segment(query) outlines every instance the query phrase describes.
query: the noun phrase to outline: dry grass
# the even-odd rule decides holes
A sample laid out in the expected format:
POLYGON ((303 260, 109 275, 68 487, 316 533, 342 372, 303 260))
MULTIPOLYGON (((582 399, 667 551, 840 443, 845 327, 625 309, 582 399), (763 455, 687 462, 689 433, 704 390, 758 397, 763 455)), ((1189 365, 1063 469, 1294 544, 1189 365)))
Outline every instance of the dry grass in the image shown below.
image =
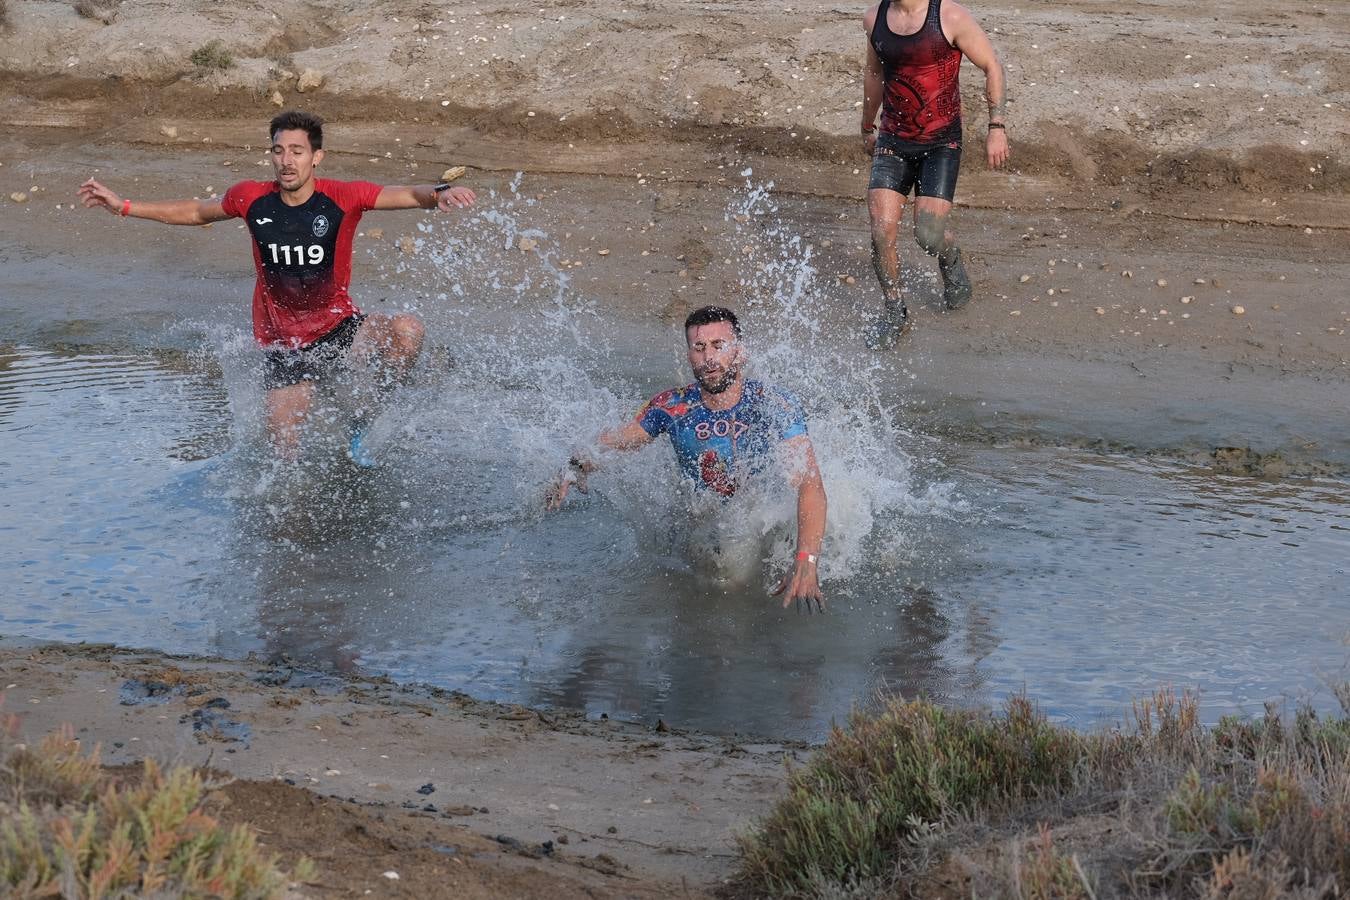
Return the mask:
POLYGON ((195 50, 190 54, 189 58, 192 63, 202 69, 230 69, 234 64, 232 56, 219 39, 213 39, 195 50))
POLYGON ((846 897, 865 884, 870 896, 1001 896, 1033 900, 1160 896, 1206 900, 1343 897, 1350 891, 1350 719, 1322 719, 1305 708, 1287 721, 1272 710, 1255 720, 1225 719, 1212 730, 1199 726, 1194 698, 1164 690, 1136 703, 1130 726, 1085 735, 1049 725, 1025 699, 1015 699, 1001 716, 946 711, 924 702, 891 701, 877 716, 854 716, 805 767, 789 772, 788 795, 741 843, 742 863, 730 894, 744 896, 846 897))
POLYGON ((267 898, 280 895, 290 879, 309 877, 308 864, 302 863, 297 873, 287 874, 278 869, 276 858, 259 849, 254 832, 245 826, 224 828, 202 808, 210 788, 198 773, 183 767, 165 773, 148 760, 143 775, 133 785, 110 778, 100 766, 97 748, 86 754, 69 729, 45 738, 36 750, 13 742, 14 719, 6 723, 0 778, 0 893, 7 897, 103 898, 133 896, 191 896, 267 898))

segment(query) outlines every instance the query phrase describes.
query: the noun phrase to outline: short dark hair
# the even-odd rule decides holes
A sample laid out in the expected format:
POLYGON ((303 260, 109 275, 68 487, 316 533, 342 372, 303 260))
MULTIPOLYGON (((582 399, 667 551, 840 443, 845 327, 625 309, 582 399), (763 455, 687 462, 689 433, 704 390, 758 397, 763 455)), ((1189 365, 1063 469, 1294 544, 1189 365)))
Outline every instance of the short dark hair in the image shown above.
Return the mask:
POLYGON ((306 132, 313 150, 321 150, 323 143, 323 120, 317 115, 303 111, 295 110, 287 110, 278 114, 271 120, 268 133, 270 140, 274 140, 279 131, 288 130, 302 130, 306 132))
POLYGON ((737 338, 742 337, 742 330, 736 314, 728 308, 712 305, 708 305, 695 310, 689 314, 685 321, 686 335, 690 328, 720 322, 729 322, 737 338))

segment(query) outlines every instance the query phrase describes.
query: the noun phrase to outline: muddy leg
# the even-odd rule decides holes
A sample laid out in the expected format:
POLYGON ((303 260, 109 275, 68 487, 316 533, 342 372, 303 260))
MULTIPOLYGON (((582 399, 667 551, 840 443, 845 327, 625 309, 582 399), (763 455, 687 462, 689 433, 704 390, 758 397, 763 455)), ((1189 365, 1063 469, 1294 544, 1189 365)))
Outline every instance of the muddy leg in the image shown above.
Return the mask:
POLYGON ((868 328, 866 335, 867 346, 880 351, 889 348, 906 330, 908 315, 899 273, 898 232, 905 205, 905 196, 889 189, 877 188, 869 190, 868 197, 872 244, 871 255, 874 270, 883 295, 884 307, 882 317, 868 328))
POLYGON ((303 381, 295 384, 267 390, 265 401, 269 436, 275 453, 284 460, 293 461, 299 457, 302 428, 312 403, 316 384, 311 381, 303 381))
POLYGON ((965 305, 971 298, 973 289, 963 263, 960 249, 949 226, 949 216, 952 206, 952 202, 932 197, 919 197, 916 202, 915 223, 915 242, 928 254, 937 257, 944 285, 944 299, 948 309, 955 309, 965 305))

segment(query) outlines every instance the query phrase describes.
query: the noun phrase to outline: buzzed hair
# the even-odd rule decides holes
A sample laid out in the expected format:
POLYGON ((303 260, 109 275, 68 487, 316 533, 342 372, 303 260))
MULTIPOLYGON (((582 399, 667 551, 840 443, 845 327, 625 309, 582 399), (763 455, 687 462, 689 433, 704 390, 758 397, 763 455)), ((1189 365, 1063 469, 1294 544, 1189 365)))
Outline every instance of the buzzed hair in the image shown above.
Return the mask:
POLYGON ((685 322, 686 336, 690 328, 720 322, 729 322, 738 340, 743 334, 736 314, 728 308, 713 305, 709 305, 700 308, 690 313, 685 322))
POLYGON ((306 132, 312 149, 317 150, 321 149, 323 144, 323 120, 317 115, 303 111, 295 110, 287 110, 278 114, 271 120, 268 134, 270 140, 274 140, 279 131, 290 130, 302 130, 306 132))

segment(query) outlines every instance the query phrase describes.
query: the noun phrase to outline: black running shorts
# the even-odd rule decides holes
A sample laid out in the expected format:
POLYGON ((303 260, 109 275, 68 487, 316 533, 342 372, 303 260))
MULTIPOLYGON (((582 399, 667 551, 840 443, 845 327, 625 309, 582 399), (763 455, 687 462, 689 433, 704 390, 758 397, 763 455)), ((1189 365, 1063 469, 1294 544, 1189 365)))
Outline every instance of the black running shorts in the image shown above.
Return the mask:
POLYGON ((871 169, 869 188, 891 190, 906 196, 914 189, 917 197, 933 197, 949 201, 953 200, 962 152, 959 144, 941 144, 930 147, 920 147, 893 139, 889 135, 881 134, 878 138, 871 169))
POLYGON ((263 380, 264 388, 269 390, 290 386, 307 380, 316 381, 334 371, 343 361, 365 316, 359 313, 343 320, 331 331, 304 347, 295 349, 270 349, 265 352, 263 380))

